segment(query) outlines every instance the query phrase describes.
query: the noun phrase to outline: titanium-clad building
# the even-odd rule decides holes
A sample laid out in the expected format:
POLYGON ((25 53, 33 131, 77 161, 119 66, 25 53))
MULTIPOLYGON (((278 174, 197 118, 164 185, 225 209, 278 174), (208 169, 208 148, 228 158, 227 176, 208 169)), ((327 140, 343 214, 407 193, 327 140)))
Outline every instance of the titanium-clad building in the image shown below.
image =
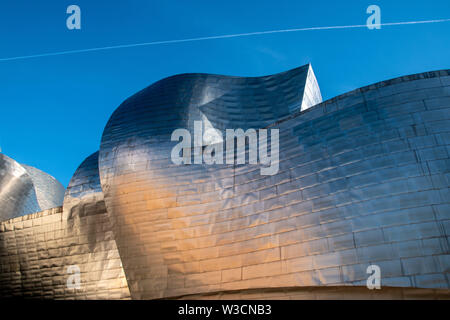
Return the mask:
MULTIPOLYGON (((105 127, 99 151, 86 159, 77 170, 66 191, 63 207, 24 216, 10 206, 0 223, 0 295, 58 298, 118 299, 196 298, 295 298, 299 299, 376 297, 393 298, 448 298, 450 286, 449 232, 450 226, 450 70, 444 70, 407 76, 364 87, 323 102, 312 68, 305 66, 271 76, 247 78, 202 74, 183 74, 163 79, 125 100, 113 114, 105 127), (176 129, 187 129, 195 140, 192 148, 184 148, 181 153, 193 157, 229 143, 224 133, 228 129, 279 131, 278 148, 268 142, 268 151, 278 167, 274 175, 262 175, 263 163, 174 163, 172 150, 180 142, 172 137, 176 129), (377 265, 381 272, 381 291, 366 288, 367 267, 377 265), (69 288, 67 267, 76 265, 80 273, 80 289, 69 288), (204 134, 198 139, 193 132, 199 125, 204 134)), ((251 151, 247 147, 243 152, 249 159, 251 151)))

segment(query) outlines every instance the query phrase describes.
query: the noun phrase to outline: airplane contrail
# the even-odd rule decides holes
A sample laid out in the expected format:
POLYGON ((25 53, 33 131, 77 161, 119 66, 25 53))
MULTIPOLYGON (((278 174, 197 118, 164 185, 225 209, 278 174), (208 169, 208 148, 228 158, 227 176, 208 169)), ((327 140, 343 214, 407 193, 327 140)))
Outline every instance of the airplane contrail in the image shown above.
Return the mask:
MULTIPOLYGON (((38 54, 10 57, 0 58, 0 62, 19 60, 43 57, 55 56, 98 51, 145 46, 169 44, 220 39, 243 37, 281 33, 296 32, 318 30, 344 29, 355 28, 367 28, 366 24, 362 25, 354 25, 332 26, 313 27, 275 30, 264 31, 243 33, 220 35, 191 38, 157 41, 110 46, 71 50, 38 54)), ((424 24, 448 22, 450 19, 439 19, 437 20, 430 20, 414 21, 400 22, 382 23, 378 26, 391 26, 403 25, 424 24)), ((379 25, 374 24, 375 27, 379 25)))

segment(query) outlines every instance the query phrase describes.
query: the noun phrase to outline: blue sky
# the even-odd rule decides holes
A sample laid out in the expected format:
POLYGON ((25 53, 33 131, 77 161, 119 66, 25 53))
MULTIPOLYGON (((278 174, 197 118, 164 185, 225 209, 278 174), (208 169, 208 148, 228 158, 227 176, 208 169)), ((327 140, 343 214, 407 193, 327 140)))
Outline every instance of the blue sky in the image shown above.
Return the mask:
MULTIPOLYGON (((53 175, 66 186, 75 170, 85 157, 98 150, 103 128, 112 113, 123 100, 139 90, 166 76, 188 72, 201 72, 245 76, 259 76, 283 71, 311 62, 325 100, 332 97, 362 86, 403 75, 433 70, 450 68, 450 22, 443 23, 393 26, 385 26, 380 30, 352 29, 309 31, 121 49, 0 62, 0 146, 5 154, 19 161, 36 167, 53 175)), ((0 2, 0 58, 88 48, 154 41, 304 27, 365 24, 367 18, 366 9, 371 3, 380 6, 382 23, 450 18, 450 0, 408 1, 401 0, 375 1, 287 1, 283 0, 271 1, 220 1, 202 0, 120 1, 78 0, 30 1, 16 0, 0 2), (82 8, 82 30, 68 30, 66 26, 66 9, 72 3, 82 8)))

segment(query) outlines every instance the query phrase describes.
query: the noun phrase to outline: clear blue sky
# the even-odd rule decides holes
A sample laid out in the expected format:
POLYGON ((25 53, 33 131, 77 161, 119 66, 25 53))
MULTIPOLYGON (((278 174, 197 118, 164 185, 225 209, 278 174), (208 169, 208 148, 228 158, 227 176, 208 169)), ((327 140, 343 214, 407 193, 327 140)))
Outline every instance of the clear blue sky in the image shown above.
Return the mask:
MULTIPOLYGON (((0 145, 4 153, 20 162, 34 166, 53 175, 66 186, 75 170, 84 158, 98 149, 103 129, 110 115, 123 100, 139 90, 166 76, 188 72, 199 72, 246 76, 266 75, 282 71, 311 62, 325 99, 368 84, 403 75, 433 70, 450 68, 450 22, 435 24, 387 26, 380 30, 354 29, 311 31, 132 48, 0 62, 0 145)), ((450 18, 450 0, 324 1, 320 0, 232 1, 193 0, 125 1, 76 0, 32 1, 16 0, 0 2, 0 58, 69 50, 143 42, 281 29, 323 26, 365 24, 367 18, 366 9, 371 3, 381 6, 382 23, 450 18), (69 31, 66 27, 66 7, 74 3, 82 8, 82 30, 69 31)))

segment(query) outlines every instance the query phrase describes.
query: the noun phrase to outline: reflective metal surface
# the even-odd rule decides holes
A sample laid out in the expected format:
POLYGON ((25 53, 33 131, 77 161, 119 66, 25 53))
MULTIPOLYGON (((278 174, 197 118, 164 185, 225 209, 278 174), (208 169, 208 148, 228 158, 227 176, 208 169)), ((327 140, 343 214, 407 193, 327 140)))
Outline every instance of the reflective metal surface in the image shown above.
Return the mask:
POLYGON ((199 74, 180 75, 161 80, 126 100, 113 114, 104 130, 99 157, 101 184, 132 298, 139 299, 171 297, 254 288, 343 285, 365 286, 367 265, 376 264, 382 269, 384 286, 448 289, 449 179, 449 71, 432 72, 395 79, 353 91, 300 112, 304 93, 307 66, 277 75, 259 78, 238 78, 199 74), (177 128, 193 129, 193 120, 202 120, 204 125, 223 130, 227 128, 278 128, 280 132, 280 170, 275 176, 262 176, 256 165, 174 165, 170 159, 171 147, 170 134, 177 128))
MULTIPOLYGON (((203 128, 214 128, 222 131, 228 128, 260 128, 302 109, 306 109, 310 103, 321 101, 321 95, 310 66, 306 66, 271 76, 248 78, 201 74, 184 74, 164 79, 139 92, 124 102, 113 114, 104 131, 100 151, 100 175, 108 212, 110 216, 132 295, 135 298, 146 298, 163 297, 166 289, 169 270, 159 246, 160 241, 176 240, 171 237, 164 240, 159 237, 160 231, 169 233, 172 228, 168 215, 168 207, 175 207, 198 203, 204 198, 203 202, 212 202, 211 209, 219 211, 224 208, 222 203, 213 203, 218 199, 229 198, 228 203, 233 196, 233 178, 237 169, 232 166, 175 166, 170 160, 170 150, 175 144, 169 140, 172 133, 177 128, 193 129, 195 120, 203 121, 203 128), (304 93, 306 86, 310 92, 306 98, 304 93)), ((191 242, 194 249, 197 243, 191 242)), ((214 247, 218 243, 210 243, 214 247)))
POLYGON ((41 211, 36 194, 32 178, 27 170, 21 165, 12 159, 3 154, 0 153, 0 221, 5 220, 24 215, 29 213, 41 211))
MULTIPOLYGON (((160 81, 130 97, 115 111, 105 128, 99 152, 88 157, 76 171, 65 194, 64 206, 0 222, 0 297, 18 296, 63 299, 120 299, 185 298, 250 299, 254 298, 311 299, 379 298, 394 299, 425 298, 449 298, 450 286, 450 69, 401 77, 364 87, 323 102, 311 67, 305 66, 281 74, 257 78, 246 78, 199 74, 177 75, 160 81), (193 129, 195 120, 202 121, 203 128, 227 129, 276 128, 280 131, 279 172, 272 176, 261 175, 260 165, 174 165, 170 159, 172 146, 171 133, 178 128, 193 129), (374 264, 380 267, 382 291, 366 289, 367 267, 374 264), (80 268, 82 286, 75 290, 67 287, 67 268, 74 265, 80 268)), ((0 154, 0 220, 21 215, 28 210, 37 210, 39 205, 32 176, 23 166, 0 154)), ((203 139, 203 146, 218 141, 214 140, 203 139)))
POLYGON ((66 219, 72 219, 76 217, 83 217, 98 214, 106 213, 102 190, 100 184, 98 165, 98 151, 84 160, 76 171, 67 188, 64 198, 64 204, 63 206, 66 219))
POLYGON ((53 177, 46 173, 36 168, 26 165, 22 164, 31 178, 34 186, 36 196, 40 209, 36 211, 31 211, 26 214, 50 209, 61 206, 63 202, 65 191, 65 189, 63 185, 53 177))

